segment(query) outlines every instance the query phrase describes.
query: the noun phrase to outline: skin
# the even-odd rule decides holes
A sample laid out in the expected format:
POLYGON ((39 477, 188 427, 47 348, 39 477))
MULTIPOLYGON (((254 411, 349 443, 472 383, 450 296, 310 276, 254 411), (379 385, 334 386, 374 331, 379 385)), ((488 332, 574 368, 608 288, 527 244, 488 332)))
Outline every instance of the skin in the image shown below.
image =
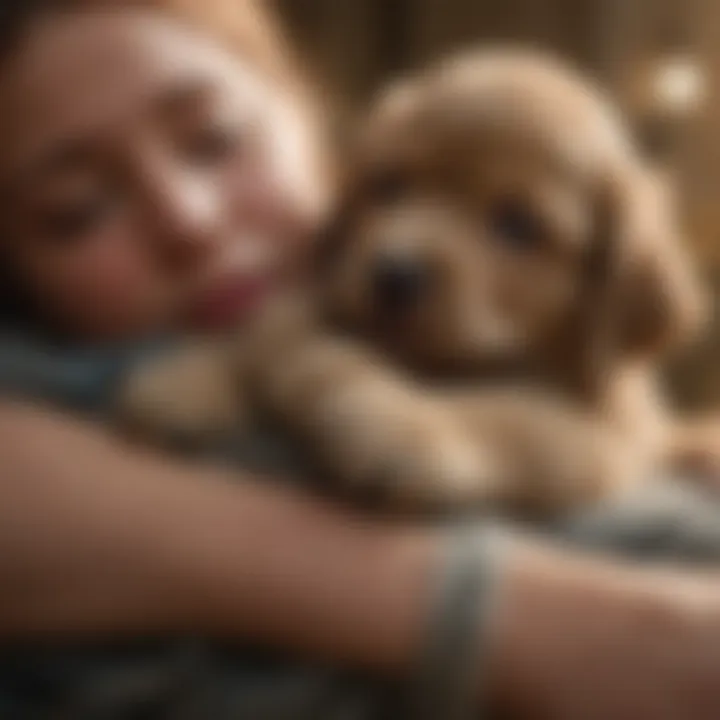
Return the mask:
MULTIPOLYGON (((37 24, 0 79, 0 104, 3 108, 0 157, 7 260, 15 264, 24 287, 67 334, 86 341, 126 339, 168 327, 217 328, 255 310, 292 257, 293 240, 302 236, 320 206, 320 183, 302 174, 302 132, 279 109, 284 98, 250 69, 171 21, 136 10, 48 18, 37 24), (176 124, 189 108, 162 115, 167 88, 203 71, 205 82, 239 105, 232 121, 256 112, 258 130, 298 144, 297 163, 282 167, 268 147, 256 156, 233 151, 209 163, 191 154, 176 149, 176 124), (70 137, 81 139, 83 161, 46 165, 70 137), (215 299, 216 287, 229 276, 240 291, 215 299), (237 256, 274 258, 265 264, 238 264, 237 256)), ((308 498, 251 481, 230 483, 226 473, 140 452, 103 433, 50 412, 2 402, 0 414, 0 635, 18 638, 191 631, 259 641, 397 675, 414 667, 442 550, 438 537, 427 530, 354 517, 308 498)), ((719 716, 717 648, 720 644, 720 585, 714 576, 689 576, 580 559, 518 539, 508 553, 481 679, 504 706, 521 717, 711 719, 719 716)))
POLYGON ((282 275, 318 211, 318 199, 308 193, 320 184, 312 175, 308 141, 297 112, 282 95, 247 66, 202 37, 147 12, 104 11, 67 14, 39 22, 21 54, 5 68, 1 95, 10 110, 2 120, 3 147, 0 151, 0 187, 4 192, 6 252, 20 277, 20 283, 65 332, 87 340, 123 340, 167 328, 214 329, 236 323, 266 298, 282 275))

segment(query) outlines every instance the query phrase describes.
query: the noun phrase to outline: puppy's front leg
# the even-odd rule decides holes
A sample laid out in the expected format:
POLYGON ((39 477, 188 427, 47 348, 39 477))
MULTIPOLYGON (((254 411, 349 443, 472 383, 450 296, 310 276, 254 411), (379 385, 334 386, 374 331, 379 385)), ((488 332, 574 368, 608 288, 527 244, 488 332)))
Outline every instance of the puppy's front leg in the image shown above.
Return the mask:
POLYGON ((652 455, 606 423, 581 409, 544 394, 519 390, 494 389, 455 397, 450 401, 465 419, 477 445, 484 448, 485 455, 494 457, 498 488, 497 496, 501 505, 509 509, 541 515, 553 514, 612 499, 633 488, 651 473, 652 455))
POLYGON ((405 380, 359 345, 320 332, 311 333, 287 346, 282 357, 262 364, 253 382, 261 404, 293 434, 299 436, 319 463, 341 487, 344 492, 361 496, 369 494, 393 507, 432 509, 467 504, 477 499, 484 500, 493 490, 494 470, 473 444, 462 423, 457 422, 453 412, 438 398, 405 380))
POLYGON ((189 341, 149 359, 131 372, 118 393, 116 411, 121 426, 133 434, 156 444, 200 448, 212 443, 220 437, 239 430, 243 424, 246 410, 238 356, 230 341, 219 340, 189 341))
MULTIPOLYGON (((284 350, 294 339, 306 337, 314 319, 313 306, 304 295, 297 295, 292 291, 279 297, 260 313, 248 326, 224 336, 190 339, 155 356, 133 369, 118 393, 115 415, 125 428, 144 438, 167 444, 202 448, 231 434, 237 434, 255 419, 255 409, 250 400, 251 369, 293 363, 284 350)), ((255 375, 263 378, 262 370, 255 375)))

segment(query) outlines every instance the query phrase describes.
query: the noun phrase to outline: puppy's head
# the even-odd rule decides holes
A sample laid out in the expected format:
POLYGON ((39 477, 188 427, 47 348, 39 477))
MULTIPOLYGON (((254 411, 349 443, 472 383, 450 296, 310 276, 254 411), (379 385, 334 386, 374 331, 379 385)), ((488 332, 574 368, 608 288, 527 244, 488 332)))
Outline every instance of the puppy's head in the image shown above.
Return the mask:
POLYGON ((696 317, 700 301, 667 201, 640 160, 611 104, 591 85, 549 58, 524 52, 490 51, 455 59, 391 89, 374 110, 365 129, 343 205, 321 251, 328 305, 340 322, 371 337, 392 353, 423 369, 443 372, 561 362, 564 372, 588 373, 587 364, 652 355, 680 338, 696 317))

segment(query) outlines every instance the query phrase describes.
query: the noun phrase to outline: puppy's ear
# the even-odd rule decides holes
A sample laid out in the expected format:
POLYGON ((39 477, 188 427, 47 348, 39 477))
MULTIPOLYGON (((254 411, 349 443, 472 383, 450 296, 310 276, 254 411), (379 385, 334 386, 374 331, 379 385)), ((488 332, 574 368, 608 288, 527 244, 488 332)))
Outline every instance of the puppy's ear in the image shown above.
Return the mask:
POLYGON ((596 201, 590 267, 597 323, 608 333, 605 340, 616 354, 626 358, 650 357, 673 348, 688 339, 699 326, 705 314, 706 300, 676 219, 671 194, 660 178, 634 169, 630 169, 602 184, 596 201))

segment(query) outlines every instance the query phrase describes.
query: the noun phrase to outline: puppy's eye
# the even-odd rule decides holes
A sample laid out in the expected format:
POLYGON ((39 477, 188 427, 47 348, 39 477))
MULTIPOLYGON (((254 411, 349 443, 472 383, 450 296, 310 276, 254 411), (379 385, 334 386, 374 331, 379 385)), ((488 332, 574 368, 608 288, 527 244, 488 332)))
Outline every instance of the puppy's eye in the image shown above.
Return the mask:
POLYGON ((369 178, 366 188, 366 194, 369 201, 374 204, 382 206, 391 205, 399 201, 406 194, 408 187, 407 177, 401 170, 389 169, 377 173, 373 176, 369 178))
POLYGON ((489 229, 497 240, 517 250, 530 250, 542 243, 545 235, 545 229, 541 220, 526 204, 516 199, 511 198, 498 202, 490 210, 487 220, 489 229))

